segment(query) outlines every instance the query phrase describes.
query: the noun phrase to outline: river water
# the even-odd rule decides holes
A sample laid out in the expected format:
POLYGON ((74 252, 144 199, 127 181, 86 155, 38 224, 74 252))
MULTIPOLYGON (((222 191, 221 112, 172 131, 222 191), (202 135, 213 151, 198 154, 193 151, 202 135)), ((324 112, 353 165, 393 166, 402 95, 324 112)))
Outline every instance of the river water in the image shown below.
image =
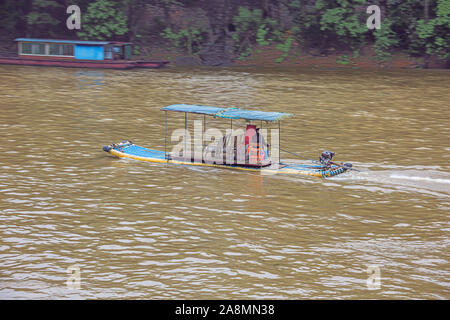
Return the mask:
MULTIPOLYGON (((35 298, 224 299, 389 299, 400 298, 450 299, 449 241, 450 175, 450 72, 435 70, 351 70, 234 68, 222 69, 181 69, 110 71, 35 67, 0 66, 0 298, 35 298), (281 144, 284 149, 316 159, 323 149, 336 151, 335 161, 351 162, 360 172, 352 172, 328 179, 287 175, 264 176, 257 173, 211 168, 156 164, 115 158, 101 151, 103 145, 128 139, 140 145, 164 149, 164 115, 158 108, 175 103, 226 106, 295 113, 296 117, 282 122, 281 144)), ((169 114, 169 122, 175 127, 184 127, 184 115, 169 114)), ((292 155, 282 154, 282 158, 296 161, 292 155)))

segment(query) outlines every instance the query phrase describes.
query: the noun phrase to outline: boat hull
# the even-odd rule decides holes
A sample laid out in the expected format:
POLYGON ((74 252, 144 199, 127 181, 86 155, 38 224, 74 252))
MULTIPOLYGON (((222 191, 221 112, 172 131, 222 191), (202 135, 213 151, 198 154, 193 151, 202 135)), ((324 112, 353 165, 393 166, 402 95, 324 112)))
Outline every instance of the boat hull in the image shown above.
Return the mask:
POLYGON ((334 165, 329 168, 325 169, 320 165, 287 164, 273 165, 266 167, 259 168, 253 167, 248 167, 236 165, 217 164, 209 163, 200 163, 168 159, 165 158, 165 153, 162 151, 146 148, 132 144, 126 144, 122 146, 119 143, 118 145, 104 146, 103 150, 119 158, 127 158, 142 161, 161 163, 177 164, 182 165, 215 167, 241 170, 252 171, 258 171, 265 174, 293 174, 320 177, 331 177, 345 172, 348 170, 343 167, 334 165))
POLYGON ((164 66, 168 64, 170 62, 168 61, 155 61, 137 60, 139 61, 134 61, 135 65, 134 67, 137 68, 159 68, 164 66))
POLYGON ((30 58, 8 57, 0 57, 0 64, 33 66, 47 66, 60 67, 83 68, 110 69, 122 69, 145 68, 161 68, 170 62, 167 61, 142 61, 120 60, 105 61, 89 60, 79 60, 57 59, 30 58))

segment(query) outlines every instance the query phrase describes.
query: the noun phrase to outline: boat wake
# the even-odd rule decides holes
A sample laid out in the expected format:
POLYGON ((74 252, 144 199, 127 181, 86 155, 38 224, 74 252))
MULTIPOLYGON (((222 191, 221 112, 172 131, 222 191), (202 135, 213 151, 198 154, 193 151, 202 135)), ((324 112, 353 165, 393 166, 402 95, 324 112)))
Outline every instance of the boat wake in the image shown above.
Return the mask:
MULTIPOLYGON (((346 189, 360 189, 375 192, 389 193, 394 192, 403 192, 427 194, 432 196, 449 198, 450 190, 450 173, 443 168, 438 166, 409 166, 387 165, 380 166, 380 164, 374 163, 353 163, 353 167, 361 171, 360 172, 350 171, 340 175, 324 179, 302 179, 302 183, 320 183, 325 186, 336 187, 340 186, 346 189)), ((285 162, 294 163, 306 163, 305 161, 293 160, 288 160, 285 162)), ((298 177, 283 177, 283 179, 298 181, 298 177)))
POLYGON ((392 192, 397 191, 421 193, 439 197, 447 197, 450 193, 450 173, 440 170, 434 166, 427 167, 423 166, 418 167, 410 166, 395 166, 395 170, 386 170, 385 167, 381 168, 377 166, 365 164, 355 164, 355 168, 362 168, 362 172, 353 172, 331 178, 335 182, 342 181, 344 188, 366 189, 370 191, 392 192))
POLYGON ((450 184, 450 179, 431 178, 429 177, 409 176, 403 175, 393 174, 392 173, 391 178, 397 179, 401 179, 417 181, 425 181, 435 183, 441 183, 450 184))

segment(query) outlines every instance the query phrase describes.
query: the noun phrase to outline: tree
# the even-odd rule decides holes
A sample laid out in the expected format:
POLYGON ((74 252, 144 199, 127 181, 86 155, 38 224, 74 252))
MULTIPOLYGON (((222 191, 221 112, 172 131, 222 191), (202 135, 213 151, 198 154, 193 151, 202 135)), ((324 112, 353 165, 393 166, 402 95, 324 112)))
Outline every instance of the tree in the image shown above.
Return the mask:
POLYGON ((252 52, 255 44, 260 46, 275 45, 286 57, 292 47, 298 45, 304 48, 312 48, 325 55, 333 49, 340 51, 355 51, 365 45, 373 45, 378 58, 385 61, 393 50, 402 50, 411 55, 424 57, 426 62, 428 56, 434 55, 450 61, 450 12, 450 0, 351 0, 78 0, 74 2, 70 0, 0 0, 0 18, 2 25, 0 36, 6 40, 19 36, 50 38, 71 38, 77 36, 83 39, 129 40, 144 47, 151 43, 158 43, 168 51, 167 40, 193 55, 198 54, 203 63, 209 65, 223 65, 252 52), (366 26, 366 9, 369 4, 381 6, 381 30, 368 30, 366 26), (81 30, 68 30, 65 25, 67 17, 66 9, 69 4, 77 4, 81 9, 81 30), (156 8, 153 21, 144 21, 149 7, 156 8), (200 14, 189 16, 185 13, 194 11, 200 14), (192 23, 187 23, 187 19, 192 19, 192 23), (199 22, 207 24, 198 26, 199 22))
POLYGON ((236 31, 233 35, 233 39, 237 45, 237 53, 239 54, 245 49, 250 46, 251 43, 256 41, 257 33, 266 30, 264 29, 259 30, 263 22, 263 13, 261 9, 256 9, 252 10, 246 7, 239 7, 237 15, 233 17, 233 23, 235 27, 236 31))
POLYGON ((20 34, 24 36, 26 32, 27 20, 26 18, 28 13, 27 10, 31 6, 27 0, 4 0, 0 5, 0 19, 2 26, 0 33, 3 37, 3 35, 9 38, 12 38, 20 34))
POLYGON ((81 31, 77 32, 78 36, 82 39, 87 40, 105 40, 118 39, 128 33, 127 20, 121 9, 117 8, 116 4, 108 0, 97 0, 88 6, 86 13, 82 14, 82 20, 81 31))
POLYGON ((294 17, 293 21, 294 23, 293 31, 297 40, 303 48, 318 48, 324 51, 329 44, 327 40, 327 35, 320 30, 320 16, 318 10, 312 1, 304 0, 292 0, 286 4, 289 10, 294 17))
POLYGON ((375 39, 374 49, 376 54, 377 59, 383 62, 387 60, 391 55, 390 50, 396 46, 399 42, 396 34, 392 30, 392 22, 386 17, 383 21, 381 29, 377 30, 376 29, 374 33, 375 39))
POLYGON ((293 0, 287 4, 290 10, 294 15, 294 21, 295 25, 294 32, 298 41, 306 47, 312 47, 320 49, 323 52, 332 47, 336 48, 353 49, 363 44, 369 31, 364 23, 366 16, 363 9, 366 0, 318 0, 314 1, 310 0, 293 0))
POLYGON ((59 19, 55 17, 65 17, 65 9, 62 4, 55 0, 33 0, 32 3, 32 11, 28 13, 26 18, 28 27, 28 36, 38 36, 44 33, 46 33, 47 38, 49 36, 53 37, 57 34, 61 32, 62 27, 65 23, 65 19, 59 19))
POLYGON ((149 1, 147 0, 124 0, 125 9, 127 18, 127 27, 129 31, 128 34, 128 41, 133 42, 136 38, 138 32, 138 28, 139 24, 145 13, 146 6, 149 1))
POLYGON ((330 44, 345 48, 354 49, 363 43, 368 30, 366 26, 363 22, 365 17, 362 10, 358 15, 358 8, 365 5, 366 0, 348 0, 328 1, 320 0, 322 1, 316 1, 315 5, 321 14, 320 23, 320 30, 333 36, 328 39, 332 40, 330 44))
POLYGON ((389 0, 384 3, 382 21, 382 27, 386 18, 389 23, 389 28, 395 36, 398 41, 397 47, 401 49, 405 50, 409 53, 415 53, 415 49, 411 45, 418 40, 417 39, 416 27, 418 18, 420 17, 423 11, 423 0, 389 0))
POLYGON ((176 47, 186 50, 187 54, 191 56, 198 54, 205 39, 205 32, 201 29, 193 27, 189 27, 181 29, 177 32, 172 31, 168 26, 163 32, 162 36, 168 40, 176 47))
POLYGON ((204 64, 209 65, 223 65, 230 64, 233 58, 228 46, 228 41, 231 36, 228 31, 228 27, 231 23, 232 14, 239 4, 239 0, 198 0, 198 4, 206 13, 209 22, 208 31, 209 29, 208 40, 199 55, 204 64))
POLYGON ((422 19, 418 21, 417 30, 418 36, 424 46, 426 54, 435 54, 443 59, 450 60, 450 41, 449 37, 450 31, 450 1, 446 0, 437 0, 436 17, 432 19, 422 19))

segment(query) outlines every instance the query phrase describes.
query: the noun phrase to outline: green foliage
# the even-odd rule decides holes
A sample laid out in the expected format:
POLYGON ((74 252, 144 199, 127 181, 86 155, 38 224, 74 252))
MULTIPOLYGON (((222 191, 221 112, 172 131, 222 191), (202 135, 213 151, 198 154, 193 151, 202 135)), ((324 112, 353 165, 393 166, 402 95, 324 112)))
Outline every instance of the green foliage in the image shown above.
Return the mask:
POLYGON ((391 55, 391 51, 400 49, 414 55, 435 54, 444 59, 449 59, 450 53, 450 39, 449 14, 450 0, 425 1, 421 0, 374 0, 371 4, 378 4, 382 10, 381 30, 368 30, 365 23, 368 17, 365 11, 368 4, 366 0, 291 0, 287 2, 289 10, 294 17, 294 24, 293 31, 296 39, 303 48, 314 48, 323 53, 333 49, 354 51, 367 44, 373 43, 377 61, 386 61, 391 55), (429 3, 429 13, 431 18, 428 22, 424 21, 425 10, 424 5, 429 3))
POLYGON ((358 13, 356 10, 357 7, 365 4, 365 0, 338 0, 336 5, 334 1, 325 1, 321 0, 316 2, 316 8, 320 10, 322 13, 320 20, 320 30, 329 33, 333 33, 333 37, 328 37, 332 40, 331 45, 352 49, 357 47, 364 43, 365 36, 368 32, 368 29, 365 23, 366 15, 362 13, 358 13))
MULTIPOLYGON (((330 52, 350 52, 348 57, 358 57, 357 51, 367 45, 373 45, 378 61, 386 61, 394 50, 401 50, 411 55, 420 56, 433 55, 450 61, 450 0, 272 0, 256 1, 228 1, 229 9, 223 11, 222 0, 81 0, 73 2, 65 0, 0 0, 1 37, 5 39, 23 36, 46 38, 71 38, 77 35, 82 39, 101 40, 129 40, 137 43, 144 49, 149 43, 163 45, 168 43, 193 55, 198 53, 209 36, 220 33, 224 26, 233 25, 232 37, 235 52, 239 59, 244 59, 254 52, 266 46, 276 45, 281 54, 277 61, 282 62, 288 55, 295 43, 305 49, 311 48, 315 54, 326 54, 330 52), (70 3, 80 5, 82 18, 81 31, 67 30, 65 23, 68 16, 65 10, 70 3), (382 13, 381 30, 368 30, 366 23, 368 16, 366 9, 369 4, 380 5, 382 13), (205 17, 184 15, 180 20, 180 7, 205 12, 205 17), (273 8, 288 8, 291 20, 287 21, 276 20, 285 18, 284 13, 275 15, 278 11, 273 8), (150 5, 157 6, 159 10, 152 11, 151 21, 147 21, 150 5), (291 31, 288 37, 283 37, 286 31, 280 27, 288 25, 291 31), (209 25, 200 25, 204 21, 209 21, 209 25), (185 18, 193 20, 187 24, 185 18), (216 23, 219 17, 223 23, 216 23), (427 20, 425 12, 429 12, 427 20), (152 14, 158 11, 162 13, 152 14)), ((344 63, 348 61, 342 55, 339 61, 344 63)))
POLYGON ((450 31, 450 1, 446 0, 438 0, 436 13, 436 17, 426 22, 422 19, 418 21, 417 29, 418 37, 425 48, 426 54, 435 54, 444 59, 450 60, 450 37, 449 39, 450 31))
POLYGON ((280 30, 278 30, 277 26, 278 24, 276 20, 268 18, 266 18, 259 27, 257 31, 256 40, 256 41, 260 46, 264 46, 269 45, 273 42, 276 42, 281 40, 282 34, 280 30))
POLYGON ((417 40, 416 28, 417 20, 423 17, 423 8, 424 0, 390 0, 386 2, 385 13, 382 13, 382 22, 381 26, 383 27, 385 17, 391 22, 390 28, 395 35, 395 37, 398 41, 397 48, 401 48, 411 53, 412 51, 411 44, 414 44, 417 40))
MULTIPOLYGON (((256 9, 252 10, 246 7, 239 7, 238 11, 238 15, 233 17, 233 22, 235 26, 236 30, 232 36, 235 43, 237 47, 237 52, 241 58, 245 57, 241 54, 245 51, 247 52, 247 48, 249 48, 251 44, 250 42, 255 39, 255 38, 258 33, 258 31, 263 23, 262 11, 260 9, 256 9)), ((262 28, 259 32, 259 41, 263 43, 267 32, 262 28)))
POLYGON ((336 63, 344 65, 346 65, 350 64, 350 60, 349 56, 344 54, 345 55, 340 55, 337 60, 336 63))
POLYGON ((82 39, 89 40, 107 40, 116 39, 120 36, 124 35, 128 32, 127 23, 127 19, 119 8, 117 8, 114 2, 107 0, 97 0, 89 5, 86 13, 82 14, 82 18, 81 31, 77 32, 78 36, 82 39))
POLYGON ((269 45, 273 42, 280 41, 281 37, 281 33, 278 29, 278 22, 274 19, 268 18, 264 18, 262 10, 258 9, 250 9, 246 7, 238 7, 238 15, 233 17, 233 23, 236 29, 233 35, 233 39, 238 53, 241 59, 249 55, 253 43, 256 43, 260 46, 265 46, 269 45))
POLYGON ((62 25, 61 19, 56 19, 57 13, 62 13, 63 6, 54 0, 35 0, 32 4, 32 11, 27 14, 26 18, 27 24, 30 30, 32 30, 31 35, 37 35, 44 31, 44 30, 52 34, 52 28, 58 25, 62 25))
POLYGON ((190 55, 194 55, 199 53, 205 40, 205 32, 198 28, 190 27, 182 29, 177 32, 172 31, 170 27, 168 27, 162 32, 161 36, 167 39, 176 47, 183 49, 190 55))
POLYGON ((244 60, 252 54, 252 49, 249 47, 247 48, 243 51, 242 51, 237 59, 238 60, 244 61, 242 60, 244 60))
POLYGON ((328 49, 337 47, 345 49, 354 49, 362 45, 365 41, 368 30, 365 21, 367 17, 364 10, 360 10, 365 3, 365 0, 339 0, 335 1, 327 0, 318 0, 314 2, 314 6, 312 6, 305 0, 301 1, 291 2, 289 7, 294 16, 294 22, 296 26, 294 33, 298 41, 305 47, 314 47, 324 51, 328 49))
POLYGON ((268 28, 266 28, 264 24, 258 28, 256 38, 256 43, 257 41, 258 45, 263 46, 269 45, 270 43, 266 38, 269 31, 268 32, 268 28))
MULTIPOLYGON (((7 33, 11 33, 15 32, 16 26, 16 24, 20 18, 20 12, 18 7, 17 6, 17 2, 14 0, 6 0, 2 3, 0 3, 0 21, 2 21, 2 27, 4 32, 7 33)), ((20 4, 23 5, 23 3, 20 4)))
POLYGON ((374 48, 376 55, 376 59, 382 62, 387 61, 391 56, 390 50, 397 45, 399 41, 394 33, 391 28, 392 23, 389 19, 385 19, 382 24, 381 29, 374 31, 375 41, 374 48))
MULTIPOLYGON (((290 10, 294 16, 294 25, 293 32, 297 41, 300 43, 303 48, 312 48, 312 47, 321 49, 327 46, 328 41, 327 41, 326 37, 320 37, 325 34, 320 29, 320 17, 318 11, 315 7, 297 6, 297 2, 291 2, 290 10)), ((296 0, 299 2, 301 0, 296 0)))
POLYGON ((263 21, 262 10, 258 9, 253 10, 246 7, 239 7, 238 11, 238 15, 233 18, 233 21, 236 27, 239 35, 245 32, 251 32, 251 31, 255 32, 258 28, 258 27, 263 21))
POLYGON ((276 46, 276 48, 282 52, 282 55, 275 60, 275 62, 280 63, 288 56, 289 52, 291 49, 294 39, 292 36, 290 36, 286 38, 285 42, 281 43, 276 46))
POLYGON ((50 14, 45 12, 41 13, 36 11, 33 11, 27 15, 27 21, 29 25, 44 25, 46 24, 51 25, 55 25, 60 24, 58 23, 60 22, 55 19, 54 20, 50 14))
POLYGON ((141 49, 139 45, 134 45, 133 48, 133 55, 139 55, 141 53, 140 50, 141 49))

